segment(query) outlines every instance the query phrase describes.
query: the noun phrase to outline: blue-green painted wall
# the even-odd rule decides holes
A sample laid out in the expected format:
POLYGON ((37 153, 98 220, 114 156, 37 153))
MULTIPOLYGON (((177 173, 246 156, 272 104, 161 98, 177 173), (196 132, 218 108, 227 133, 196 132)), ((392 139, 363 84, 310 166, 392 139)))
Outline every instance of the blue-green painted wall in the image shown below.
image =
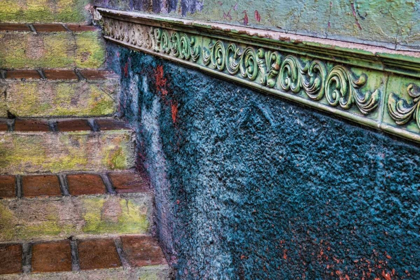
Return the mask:
POLYGON ((156 195, 156 217, 157 231, 167 254, 171 256, 177 279, 420 279, 420 150, 419 146, 375 132, 303 107, 229 83, 154 57, 134 52, 109 44, 109 63, 122 78, 121 113, 137 127, 140 166, 149 173, 156 195))

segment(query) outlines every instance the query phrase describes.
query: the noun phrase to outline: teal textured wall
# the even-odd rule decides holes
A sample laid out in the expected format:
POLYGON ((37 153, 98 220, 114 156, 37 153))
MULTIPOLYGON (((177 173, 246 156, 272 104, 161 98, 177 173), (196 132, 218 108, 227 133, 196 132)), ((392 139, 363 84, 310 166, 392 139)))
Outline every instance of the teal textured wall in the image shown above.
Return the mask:
POLYGON ((229 83, 154 57, 108 44, 110 63, 122 78, 121 112, 137 129, 140 165, 149 172, 156 196, 156 222, 159 236, 175 270, 177 279, 420 279, 420 261, 420 164, 420 150, 418 146, 338 120, 306 108, 229 83))

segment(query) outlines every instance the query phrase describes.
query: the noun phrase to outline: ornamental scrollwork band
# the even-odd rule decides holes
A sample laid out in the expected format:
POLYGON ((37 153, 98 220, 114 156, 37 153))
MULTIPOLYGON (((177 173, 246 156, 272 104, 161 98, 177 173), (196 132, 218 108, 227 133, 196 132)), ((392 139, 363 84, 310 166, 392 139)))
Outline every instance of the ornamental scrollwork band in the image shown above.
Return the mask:
POLYGON ((399 125, 404 125, 413 120, 416 122, 418 128, 420 128, 420 87, 410 82, 406 90, 410 98, 412 99, 410 103, 407 102, 407 100, 400 98, 397 94, 393 93, 389 96, 388 102, 388 106, 389 114, 394 121, 399 125))
POLYGON ((297 95, 303 92, 311 101, 322 101, 332 107, 338 107, 345 110, 350 110, 354 104, 363 115, 369 114, 378 107, 380 95, 378 90, 371 92, 362 90, 368 79, 366 74, 356 76, 349 68, 339 65, 328 67, 323 61, 317 60, 305 62, 294 55, 284 55, 274 50, 239 45, 235 43, 209 39, 198 35, 191 35, 173 30, 158 28, 117 20, 105 18, 104 23, 105 34, 112 38, 135 46, 144 48, 196 64, 233 76, 237 76, 248 81, 257 83, 265 87, 297 95))

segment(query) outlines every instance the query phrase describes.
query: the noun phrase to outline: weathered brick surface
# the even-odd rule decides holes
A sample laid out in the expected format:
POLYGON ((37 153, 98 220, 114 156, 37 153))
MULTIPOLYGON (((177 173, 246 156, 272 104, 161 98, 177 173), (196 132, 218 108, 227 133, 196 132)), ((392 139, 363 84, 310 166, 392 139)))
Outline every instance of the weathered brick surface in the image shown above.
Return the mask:
POLYGON ((99 175, 91 174, 73 174, 71 175, 67 175, 67 180, 70 194, 75 196, 79 195, 100 194, 106 194, 106 189, 102 179, 99 175))
POLYGON ((166 264, 166 260, 159 245, 156 240, 149 236, 125 236, 121 238, 124 252, 131 266, 135 267, 139 267, 143 266, 152 265, 166 264))
POLYGON ((49 128, 48 122, 39 120, 23 119, 19 120, 16 120, 14 126, 14 131, 19 132, 46 132, 50 131, 50 126, 49 128))
POLYGON ((134 144, 131 140, 131 131, 109 131, 97 133, 93 133, 89 131, 84 132, 76 131, 78 132, 56 133, 6 133, 2 135, 2 141, 0 143, 0 174, 21 174, 25 172, 50 172, 54 173, 62 171, 88 171, 111 170, 122 170, 131 168, 135 164, 134 153, 134 144))
POLYGON ((40 79, 41 77, 37 71, 35 70, 8 70, 6 73, 6 79, 26 79, 24 80, 33 79, 40 79))
POLYGON ((60 185, 58 177, 54 175, 36 175, 34 176, 24 176, 22 179, 22 192, 24 197, 52 196, 60 196, 61 194, 60 185))
POLYGON ((111 239, 94 239, 92 240, 83 240, 78 242, 78 249, 80 264, 80 268, 83 270, 97 269, 112 268, 121 267, 121 262, 113 240, 111 239))
POLYGON ((148 182, 137 173, 131 172, 113 172, 108 174, 111 181, 112 185, 115 189, 117 193, 125 193, 142 192, 146 192, 150 190, 149 187, 148 182))
POLYGON ((91 128, 87 120, 83 119, 75 119, 73 120, 57 121, 57 128, 59 132, 63 132, 80 131, 91 131, 91 128))
POLYGON ((45 75, 47 79, 52 80, 77 80, 78 78, 74 71, 72 70, 63 70, 47 69, 49 70, 44 70, 45 75))
POLYGON ((118 76, 114 75, 116 74, 110 71, 95 70, 91 70, 85 69, 87 70, 81 70, 81 74, 84 75, 82 76, 89 80, 93 80, 112 79, 118 79, 118 76))
POLYGON ((7 93, 4 104, 6 110, 18 117, 72 117, 95 116, 106 116, 113 115, 116 111, 117 107, 114 99, 117 99, 118 89, 118 79, 112 78, 107 80, 85 81, 70 80, 62 81, 49 80, 15 81, 6 83, 7 93))
POLYGON ((20 273, 22 270, 22 246, 19 244, 6 245, 0 244, 0 274, 11 274, 20 273))
POLYGON ((53 272, 70 271, 72 270, 71 249, 70 243, 67 239, 63 241, 34 244, 32 248, 32 272, 36 273, 45 272, 53 272))
POLYGON ((42 23, 44 24, 33 24, 34 27, 37 32, 63 32, 68 31, 62 26, 64 25, 58 24, 48 24, 42 23))
POLYGON ((4 23, 0 23, 0 32, 31 32, 30 28, 25 24, 4 23))
POLYGON ((42 33, 36 35, 32 33, 0 33, 0 68, 35 68, 39 67, 44 68, 97 68, 102 66, 105 60, 105 52, 104 43, 99 34, 101 33, 97 32, 85 32, 72 34, 72 32, 42 33))
POLYGON ((95 26, 83 25, 70 24, 66 26, 68 27, 67 28, 73 32, 80 32, 93 31, 97 31, 98 29, 99 28, 95 26))
POLYGON ((3 132, 8 131, 8 126, 6 121, 0 121, 0 132, 3 132))
POLYGON ((98 126, 100 130, 120 130, 129 129, 129 127, 125 122, 112 119, 98 119, 100 120, 95 120, 95 121, 98 126))
POLYGON ((152 194, 135 194, 124 197, 112 196, 104 194, 96 196, 75 196, 70 198, 66 197, 55 197, 35 199, 24 199, 0 200, 0 242, 11 242, 24 240, 37 239, 47 240, 50 238, 66 238, 70 236, 84 235, 89 234, 95 235, 106 234, 147 234, 149 231, 153 205, 152 194))
POLYGON ((15 176, 0 176, 0 198, 12 198, 16 197, 16 180, 15 176))

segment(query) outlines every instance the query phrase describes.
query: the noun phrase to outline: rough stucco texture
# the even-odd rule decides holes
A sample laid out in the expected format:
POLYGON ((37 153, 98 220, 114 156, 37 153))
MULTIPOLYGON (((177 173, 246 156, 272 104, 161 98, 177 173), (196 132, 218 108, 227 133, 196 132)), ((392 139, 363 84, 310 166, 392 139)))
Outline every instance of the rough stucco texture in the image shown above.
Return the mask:
POLYGON ((172 262, 176 270, 177 279, 364 279, 420 279, 420 183, 420 148, 408 143, 334 119, 309 109, 291 104, 153 57, 110 45, 108 49, 114 70, 121 74, 123 89, 121 108, 125 117, 137 126, 140 160, 149 172, 156 194, 156 219, 158 231, 166 252, 173 255, 172 262))
POLYGON ((157 0, 151 1, 147 0, 95 0, 95 5, 125 10, 135 10, 165 14, 176 17, 181 16, 192 19, 220 22, 238 25, 245 25, 272 29, 324 38, 339 39, 354 42, 364 42, 368 41, 372 44, 378 44, 392 48, 413 49, 420 49, 420 0, 395 0, 391 1, 379 0, 333 0, 329 1, 281 0, 259 1, 205 0, 157 0))

